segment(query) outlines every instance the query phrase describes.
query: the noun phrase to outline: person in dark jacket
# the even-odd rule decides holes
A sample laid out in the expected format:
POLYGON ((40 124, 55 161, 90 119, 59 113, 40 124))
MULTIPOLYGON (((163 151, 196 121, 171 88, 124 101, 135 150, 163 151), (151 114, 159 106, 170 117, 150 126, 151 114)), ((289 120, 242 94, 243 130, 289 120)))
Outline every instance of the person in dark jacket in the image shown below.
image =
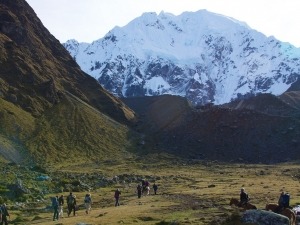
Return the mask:
POLYGON ((75 217, 76 213, 76 196, 71 193, 73 192, 70 192, 70 193, 67 197, 68 214, 68 218, 73 210, 73 214, 75 217))
POLYGON ((289 194, 284 192, 285 191, 282 191, 279 197, 278 203, 278 207, 274 210, 274 212, 279 213, 284 209, 287 208, 289 208, 289 202, 290 198, 289 194))
POLYGON ((240 194, 240 206, 242 206, 248 203, 249 199, 249 197, 247 193, 246 193, 244 188, 242 188, 240 194))
POLYGON ((8 212, 6 204, 4 202, 4 204, 0 206, 1 216, 1 220, 0 225, 8 225, 8 221, 7 217, 9 217, 10 220, 10 216, 8 212))
POLYGON ((154 193, 156 196, 158 188, 158 187, 154 182, 153 187, 154 193))
POLYGON ((139 183, 137 187, 137 192, 138 198, 141 198, 142 192, 142 187, 139 183))
POLYGON ((52 199, 52 205, 54 212, 53 217, 53 221, 58 220, 58 214, 59 216, 58 209, 59 204, 58 201, 58 196, 54 197, 52 199))
POLYGON ((119 189, 118 188, 115 192, 114 196, 115 198, 115 206, 120 206, 119 200, 121 193, 119 189))

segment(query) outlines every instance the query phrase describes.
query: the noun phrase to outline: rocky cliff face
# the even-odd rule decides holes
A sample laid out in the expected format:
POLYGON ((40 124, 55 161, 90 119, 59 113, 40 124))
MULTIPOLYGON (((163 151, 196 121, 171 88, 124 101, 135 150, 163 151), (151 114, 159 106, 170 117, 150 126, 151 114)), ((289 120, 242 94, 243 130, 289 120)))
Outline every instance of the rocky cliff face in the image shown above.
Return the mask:
POLYGON ((124 27, 116 27, 104 37, 90 44, 84 43, 79 43, 75 40, 71 40, 63 44, 84 71, 94 77, 109 91, 119 97, 152 96, 167 94, 183 96, 195 105, 202 105, 207 103, 222 104, 238 98, 251 96, 260 93, 270 93, 276 95, 281 94, 299 79, 300 69, 300 50, 287 43, 283 43, 273 37, 268 37, 252 29, 242 22, 203 10, 193 13, 187 12, 177 16, 162 12, 158 16, 154 13, 146 13, 132 21, 124 27))

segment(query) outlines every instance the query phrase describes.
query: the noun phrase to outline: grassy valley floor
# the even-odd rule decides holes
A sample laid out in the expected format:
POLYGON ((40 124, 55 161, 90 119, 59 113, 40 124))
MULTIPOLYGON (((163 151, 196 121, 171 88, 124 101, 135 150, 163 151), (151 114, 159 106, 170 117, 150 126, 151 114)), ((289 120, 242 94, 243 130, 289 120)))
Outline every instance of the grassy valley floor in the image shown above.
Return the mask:
MULTIPOLYGON (((72 192, 76 195, 79 208, 76 216, 67 217, 65 203, 64 218, 57 221, 52 221, 52 214, 50 197, 63 194, 68 196, 68 192, 49 193, 45 200, 29 208, 14 210, 13 203, 9 204, 12 224, 62 224, 66 225, 83 224, 185 224, 213 225, 224 224, 240 224, 238 217, 239 209, 229 206, 229 202, 232 197, 239 198, 240 187, 244 187, 250 196, 252 204, 256 205, 259 209, 263 209, 267 203, 276 202, 282 190, 289 192, 291 196, 291 206, 300 205, 300 189, 299 185, 300 173, 300 165, 297 163, 270 165, 225 164, 216 162, 171 160, 166 158, 158 161, 159 155, 146 158, 137 159, 113 166, 105 165, 86 165, 77 166, 83 174, 96 173, 102 174, 113 179, 115 176, 136 178, 131 182, 115 179, 114 183, 105 187, 101 187, 91 190, 93 202, 91 214, 86 215, 83 205, 84 195, 88 192, 72 192), (152 189, 149 196, 144 196, 140 199, 137 198, 136 187, 141 178, 149 179, 152 188, 154 180, 158 186, 158 194, 154 195, 152 189), (114 206, 114 191, 117 187, 122 191, 119 208, 114 206)), ((67 167, 57 168, 60 172, 62 180, 65 174, 70 174, 75 168, 67 167)))

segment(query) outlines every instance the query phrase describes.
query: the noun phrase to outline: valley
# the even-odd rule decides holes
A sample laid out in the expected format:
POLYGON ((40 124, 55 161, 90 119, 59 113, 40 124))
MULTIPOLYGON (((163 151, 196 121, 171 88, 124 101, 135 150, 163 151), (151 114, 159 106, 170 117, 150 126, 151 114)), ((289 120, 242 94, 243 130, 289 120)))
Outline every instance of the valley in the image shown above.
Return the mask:
POLYGON ((19 203, 12 201, 7 202, 11 216, 12 224, 65 224, 165 224, 181 224, 218 225, 241 224, 239 220, 242 210, 229 206, 229 202, 232 197, 239 198, 240 187, 244 187, 251 198, 250 202, 263 210, 266 204, 272 202, 277 202, 279 195, 283 190, 290 193, 292 206, 300 204, 299 172, 300 168, 298 162, 286 164, 267 165, 263 164, 231 164, 212 161, 191 160, 187 161, 175 158, 168 155, 149 154, 138 158, 128 160, 116 165, 100 164, 60 165, 55 168, 51 168, 43 173, 36 173, 35 177, 25 176, 24 170, 20 170, 16 173, 26 189, 40 189, 44 191, 45 195, 38 198, 32 194, 25 194, 26 201, 19 203), (79 206, 76 216, 67 217, 65 207, 63 219, 53 222, 50 197, 63 194, 67 196, 71 190, 75 195, 79 206), (136 186, 143 179, 149 180, 151 188, 154 181, 158 186, 158 193, 154 196, 152 188, 149 196, 144 196, 140 199, 137 198, 136 186), (88 192, 89 188, 93 201, 91 214, 86 215, 83 204, 84 195, 88 192), (121 189, 120 206, 115 208, 113 195, 116 188, 121 189), (37 174, 51 177, 51 181, 34 181, 37 174))

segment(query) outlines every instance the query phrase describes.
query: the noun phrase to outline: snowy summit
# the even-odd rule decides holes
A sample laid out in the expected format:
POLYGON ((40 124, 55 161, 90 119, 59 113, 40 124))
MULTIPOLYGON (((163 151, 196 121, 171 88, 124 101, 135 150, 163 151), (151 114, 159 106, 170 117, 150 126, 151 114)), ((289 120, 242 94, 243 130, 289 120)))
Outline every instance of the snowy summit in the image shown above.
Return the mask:
POLYGON ((232 18, 209 12, 205 10, 194 12, 185 12, 178 16, 162 12, 158 15, 154 13, 145 13, 132 21, 124 27, 116 27, 103 37, 91 43, 79 43, 75 40, 70 40, 63 44, 84 71, 97 79, 104 87, 115 95, 121 97, 146 96, 168 94, 184 96, 195 105, 199 105, 208 103, 221 104, 229 102, 238 97, 260 93, 271 93, 277 96, 285 91, 299 78, 300 70, 300 50, 289 44, 281 42, 273 37, 267 37, 263 34, 252 29, 246 24, 232 18))

